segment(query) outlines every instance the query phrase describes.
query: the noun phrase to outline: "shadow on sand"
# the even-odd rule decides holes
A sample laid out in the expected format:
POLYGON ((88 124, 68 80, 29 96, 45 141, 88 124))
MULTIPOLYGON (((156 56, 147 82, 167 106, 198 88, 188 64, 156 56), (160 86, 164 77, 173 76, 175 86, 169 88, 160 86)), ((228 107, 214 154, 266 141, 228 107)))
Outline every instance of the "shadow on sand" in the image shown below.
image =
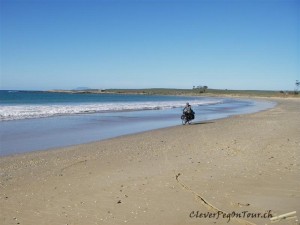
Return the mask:
POLYGON ((212 121, 204 121, 202 122, 198 122, 192 123, 189 125, 201 125, 206 124, 215 123, 212 121))

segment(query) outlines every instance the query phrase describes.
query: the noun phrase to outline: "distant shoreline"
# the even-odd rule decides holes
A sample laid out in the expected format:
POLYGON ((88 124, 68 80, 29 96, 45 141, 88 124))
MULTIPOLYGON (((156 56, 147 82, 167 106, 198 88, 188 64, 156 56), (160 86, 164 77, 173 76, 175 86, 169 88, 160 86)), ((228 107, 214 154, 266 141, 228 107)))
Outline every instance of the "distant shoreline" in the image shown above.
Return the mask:
POLYGON ((49 90, 44 92, 57 93, 82 94, 121 94, 154 95, 179 95, 194 96, 217 97, 274 97, 285 98, 289 97, 294 98, 299 98, 300 96, 299 94, 295 94, 291 91, 287 92, 281 91, 275 91, 253 90, 244 90, 212 89, 208 89, 202 92, 196 89, 179 89, 157 88, 151 88, 147 89, 102 89, 104 90, 98 89, 74 90, 49 90))
POLYGON ((273 98, 271 97, 280 98, 300 98, 300 93, 297 94, 293 91, 281 91, 259 90, 241 90, 219 89, 207 89, 204 91, 197 89, 183 89, 161 88, 147 88, 143 89, 93 89, 71 90, 58 89, 48 90, 2 90, 0 91, 23 92, 37 92, 54 93, 77 94, 111 94, 144 95, 159 95, 182 96, 193 96, 216 97, 260 97, 273 98))

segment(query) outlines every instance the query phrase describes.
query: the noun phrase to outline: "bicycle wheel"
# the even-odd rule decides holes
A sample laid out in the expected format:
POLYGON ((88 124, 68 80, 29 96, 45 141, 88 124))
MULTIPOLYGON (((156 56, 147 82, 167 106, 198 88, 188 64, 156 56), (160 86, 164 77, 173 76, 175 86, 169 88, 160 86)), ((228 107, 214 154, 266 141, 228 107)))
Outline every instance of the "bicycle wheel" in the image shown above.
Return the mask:
POLYGON ((183 125, 185 125, 187 121, 186 116, 184 115, 181 116, 182 124, 183 125))

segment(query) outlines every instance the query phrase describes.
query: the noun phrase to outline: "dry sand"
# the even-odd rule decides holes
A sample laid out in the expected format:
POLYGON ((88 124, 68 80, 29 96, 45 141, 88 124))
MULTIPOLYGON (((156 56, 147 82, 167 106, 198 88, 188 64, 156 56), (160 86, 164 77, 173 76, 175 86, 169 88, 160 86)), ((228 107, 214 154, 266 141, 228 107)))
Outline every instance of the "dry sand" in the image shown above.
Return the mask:
MULTIPOLYGON (((73 224, 79 225, 102 224, 157 224, 272 224, 268 218, 250 218, 270 211, 273 216, 295 211, 300 218, 300 164, 299 160, 300 142, 300 99, 275 100, 279 103, 275 108, 262 112, 184 126, 180 126, 120 137, 104 141, 54 150, 37 152, 0 158, 0 224, 48 225, 73 224), (213 213, 218 211, 238 213, 246 218, 235 219, 221 218, 194 218, 198 210, 198 217, 204 217, 204 213, 213 213), (254 213, 251 217, 247 218, 248 213, 254 213)), ((289 220, 285 219, 275 224, 298 224, 295 218, 289 220)))

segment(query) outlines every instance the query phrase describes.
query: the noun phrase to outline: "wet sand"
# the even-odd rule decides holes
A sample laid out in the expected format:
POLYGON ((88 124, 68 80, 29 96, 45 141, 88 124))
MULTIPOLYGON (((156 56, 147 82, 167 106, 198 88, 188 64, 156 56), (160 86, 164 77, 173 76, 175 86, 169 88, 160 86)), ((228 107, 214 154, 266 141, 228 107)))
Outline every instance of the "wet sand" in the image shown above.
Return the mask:
MULTIPOLYGON (((271 224, 270 218, 252 218, 270 213, 274 216, 296 211, 299 218, 300 203, 300 99, 276 99, 278 105, 274 108, 263 112, 194 124, 163 129, 115 138, 109 140, 48 151, 44 151, 0 158, 0 224, 83 224, 244 224, 271 224), (226 218, 223 213, 232 213, 239 214, 241 218, 226 218)), ((297 224, 296 218, 282 220, 275 224, 297 224)))

